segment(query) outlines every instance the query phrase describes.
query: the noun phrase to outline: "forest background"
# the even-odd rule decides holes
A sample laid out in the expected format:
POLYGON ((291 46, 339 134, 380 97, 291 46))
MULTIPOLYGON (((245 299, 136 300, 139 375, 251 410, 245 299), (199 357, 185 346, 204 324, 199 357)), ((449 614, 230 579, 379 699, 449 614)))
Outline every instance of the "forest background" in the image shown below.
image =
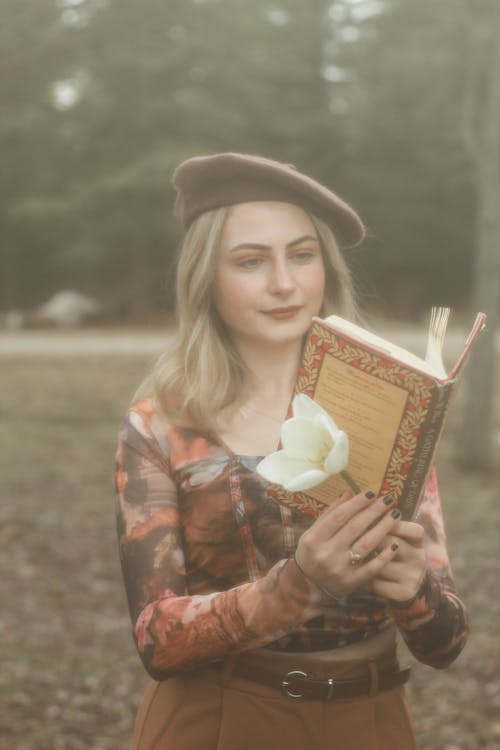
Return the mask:
POLYGON ((172 214, 171 172, 181 160, 195 154, 234 150, 267 155, 296 165, 338 191, 358 209, 368 226, 368 241, 348 256, 364 293, 366 308, 418 321, 431 303, 448 304, 463 312, 471 303, 475 263, 479 251, 481 211, 490 194, 498 215, 499 193, 498 135, 486 133, 486 126, 500 128, 492 90, 500 90, 499 13, 496 0, 422 0, 418 3, 390 0, 97 0, 1 0, 0 146, 3 166, 0 175, 0 311, 33 307, 61 288, 75 288, 98 298, 109 316, 132 321, 172 307, 171 267, 181 235, 172 214))

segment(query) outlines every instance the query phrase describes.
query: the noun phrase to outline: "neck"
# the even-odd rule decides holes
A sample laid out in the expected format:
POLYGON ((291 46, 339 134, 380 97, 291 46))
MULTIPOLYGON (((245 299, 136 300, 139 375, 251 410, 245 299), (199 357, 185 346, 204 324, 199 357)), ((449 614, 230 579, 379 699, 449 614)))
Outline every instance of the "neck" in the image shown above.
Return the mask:
POLYGON ((220 415, 219 426, 219 433, 234 452, 254 455, 263 455, 275 450, 279 440, 280 425, 286 417, 296 379, 302 345, 302 341, 265 348, 254 346, 249 342, 238 342, 238 350, 247 368, 247 378, 239 398, 220 415))
POLYGON ((239 347, 240 353, 247 367, 249 373, 246 384, 244 400, 258 399, 260 403, 278 403, 289 400, 295 383, 302 347, 302 342, 293 341, 289 343, 264 349, 246 344, 239 347))

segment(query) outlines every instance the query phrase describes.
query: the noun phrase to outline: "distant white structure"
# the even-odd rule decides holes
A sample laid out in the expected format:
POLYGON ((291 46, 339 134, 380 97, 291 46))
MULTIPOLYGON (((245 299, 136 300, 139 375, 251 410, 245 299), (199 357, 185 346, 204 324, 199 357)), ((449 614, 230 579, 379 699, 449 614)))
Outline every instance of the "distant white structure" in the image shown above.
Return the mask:
POLYGON ((38 322, 46 322, 56 326, 65 328, 76 327, 97 316, 101 311, 101 305, 98 301, 79 292, 72 290, 62 290, 56 294, 45 303, 38 307, 35 311, 35 316, 38 322))
POLYGON ((24 316, 21 311, 16 309, 12 309, 4 315, 3 324, 6 329, 10 331, 18 331, 24 327, 24 316))

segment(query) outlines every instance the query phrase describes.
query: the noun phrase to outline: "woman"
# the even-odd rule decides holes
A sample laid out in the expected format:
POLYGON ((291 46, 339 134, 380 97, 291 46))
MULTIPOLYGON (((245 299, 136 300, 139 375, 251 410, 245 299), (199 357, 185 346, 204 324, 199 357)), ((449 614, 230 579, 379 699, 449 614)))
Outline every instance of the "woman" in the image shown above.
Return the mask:
POLYGON ((403 685, 409 672, 398 665, 394 640, 398 629, 416 658, 435 667, 445 667, 460 653, 467 636, 466 615, 451 578, 435 476, 431 476, 417 523, 402 521, 391 497, 376 497, 372 491, 343 493, 316 521, 276 504, 266 493, 267 483, 254 471, 259 459, 276 449, 293 390, 303 339, 315 314, 354 315, 352 284, 335 238, 347 245, 358 244, 365 232, 357 214, 335 194, 288 165, 239 153, 189 159, 175 171, 176 213, 188 228, 178 267, 178 326, 167 349, 122 424, 117 454, 118 525, 123 572, 138 651, 152 679, 137 715, 134 739, 135 750, 241 750, 248 749, 327 750, 404 750, 415 746, 403 685))

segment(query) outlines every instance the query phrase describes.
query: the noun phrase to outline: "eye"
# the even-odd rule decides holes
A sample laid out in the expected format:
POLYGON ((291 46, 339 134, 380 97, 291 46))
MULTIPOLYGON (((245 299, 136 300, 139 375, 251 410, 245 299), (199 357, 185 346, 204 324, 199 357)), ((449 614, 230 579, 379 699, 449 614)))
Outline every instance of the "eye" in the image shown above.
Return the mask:
POLYGON ((293 256, 295 260, 301 263, 305 263, 309 261, 316 256, 316 252, 312 250, 306 249, 295 252, 293 256))
POLYGON ((258 267, 262 264, 264 259, 260 257, 251 257, 242 260, 238 262, 238 267, 245 269, 250 270, 254 269, 258 267))

